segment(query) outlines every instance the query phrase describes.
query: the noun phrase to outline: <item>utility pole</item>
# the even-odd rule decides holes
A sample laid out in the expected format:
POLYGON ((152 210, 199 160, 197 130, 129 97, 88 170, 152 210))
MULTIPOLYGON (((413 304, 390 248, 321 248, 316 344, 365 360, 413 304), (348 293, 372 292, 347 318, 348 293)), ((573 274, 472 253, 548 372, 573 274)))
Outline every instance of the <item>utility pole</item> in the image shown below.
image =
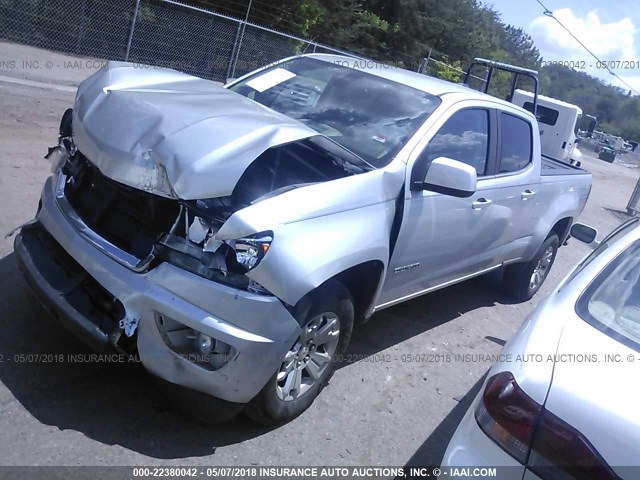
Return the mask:
POLYGON ((249 4, 248 5, 246 14, 245 19, 245 26, 247 22, 249 17, 250 11, 252 4, 252 0, 249 0, 249 4))
POLYGON ((429 63, 431 59, 432 48, 430 48, 427 57, 423 57, 423 63, 422 61, 418 68, 418 73, 427 74, 427 70, 429 63))
MULTIPOLYGON (((140 5, 140 0, 136 0, 130 29, 128 39, 124 60, 127 62, 129 61, 130 52, 135 28, 135 23, 136 23, 140 5)), ((83 4, 83 10, 84 8, 84 2, 83 4)))
POLYGON ((239 56, 242 43, 244 34, 250 13, 251 8, 253 0, 249 0, 249 2, 246 13, 244 23, 242 26, 241 32, 237 43, 236 50, 236 54, 235 58, 233 62, 233 67, 231 73, 231 78, 235 78, 235 73, 237 62, 239 56))

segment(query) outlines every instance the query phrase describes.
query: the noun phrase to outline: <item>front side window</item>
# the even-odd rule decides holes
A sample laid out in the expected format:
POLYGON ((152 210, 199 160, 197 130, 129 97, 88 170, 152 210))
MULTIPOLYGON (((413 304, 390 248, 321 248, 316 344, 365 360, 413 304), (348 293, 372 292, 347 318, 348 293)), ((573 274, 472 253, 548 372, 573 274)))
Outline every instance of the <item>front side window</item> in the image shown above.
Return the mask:
POLYGON ((636 242, 616 258, 598 275, 580 298, 576 306, 577 313, 586 321, 616 340, 640 352, 640 242, 636 242))
POLYGON ((385 166, 413 135, 418 128, 439 105, 440 101, 437 97, 417 89, 339 64, 306 57, 286 61, 252 75, 228 88, 303 123, 359 156, 375 168, 385 166))
POLYGON ((489 140, 489 111, 484 109, 464 109, 453 114, 445 123, 431 140, 417 162, 426 173, 428 166, 435 158, 444 157, 460 161, 474 167, 479 176, 484 175, 486 170, 489 140))
POLYGON ((532 151, 532 133, 531 124, 527 121, 521 118, 505 113, 501 113, 501 145, 499 167, 499 173, 505 173, 516 172, 525 168, 531 163, 532 151))

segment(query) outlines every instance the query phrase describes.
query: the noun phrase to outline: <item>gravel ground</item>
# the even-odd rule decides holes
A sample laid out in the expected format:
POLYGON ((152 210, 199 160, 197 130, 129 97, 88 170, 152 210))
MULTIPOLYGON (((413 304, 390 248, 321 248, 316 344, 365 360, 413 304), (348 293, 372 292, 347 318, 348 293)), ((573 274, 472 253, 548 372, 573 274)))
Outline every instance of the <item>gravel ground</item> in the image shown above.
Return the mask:
MULTIPOLYGON (((356 332, 349 353, 353 360, 342 366, 312 407, 299 418, 275 430, 257 426, 242 418, 221 426, 206 426, 184 416, 165 400, 139 365, 130 364, 21 362, 20 354, 61 354, 90 353, 82 344, 56 324, 42 308, 17 269, 11 241, 2 235, 33 216, 49 166, 42 156, 55 141, 59 116, 72 102, 73 92, 56 87, 72 85, 91 72, 62 69, 49 78, 40 71, 0 71, 0 89, 0 204, 0 330, 0 465, 299 465, 373 465, 438 464, 449 439, 491 365, 487 363, 404 362, 406 354, 453 353, 496 354, 534 306, 588 250, 576 241, 560 250, 554 268, 542 291, 530 302, 516 303, 500 291, 497 275, 475 279, 380 312, 368 324, 356 332)), ((593 173, 593 191, 581 220, 606 233, 626 218, 625 208, 638 176, 638 170, 606 163, 585 155, 584 166, 593 173)), ((37 49, 0 44, 0 58, 39 58, 43 61, 61 56, 37 49)))

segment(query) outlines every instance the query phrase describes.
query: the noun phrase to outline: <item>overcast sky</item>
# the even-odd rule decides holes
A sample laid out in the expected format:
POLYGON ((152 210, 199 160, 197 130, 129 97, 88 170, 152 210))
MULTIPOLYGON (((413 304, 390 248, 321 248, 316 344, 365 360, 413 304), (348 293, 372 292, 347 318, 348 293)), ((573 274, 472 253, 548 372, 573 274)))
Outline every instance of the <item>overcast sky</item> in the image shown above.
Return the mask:
MULTIPOLYGON (((640 2, 636 0, 610 0, 606 2, 595 0, 540 0, 568 29, 602 60, 623 60, 636 61, 635 69, 614 69, 615 73, 640 92, 640 71, 638 54, 640 50, 640 2)), ((543 8, 534 0, 488 0, 501 15, 503 21, 522 28, 531 35, 544 60, 585 61, 586 72, 622 88, 629 89, 605 70, 596 68, 596 61, 553 19, 543 15, 543 8)))

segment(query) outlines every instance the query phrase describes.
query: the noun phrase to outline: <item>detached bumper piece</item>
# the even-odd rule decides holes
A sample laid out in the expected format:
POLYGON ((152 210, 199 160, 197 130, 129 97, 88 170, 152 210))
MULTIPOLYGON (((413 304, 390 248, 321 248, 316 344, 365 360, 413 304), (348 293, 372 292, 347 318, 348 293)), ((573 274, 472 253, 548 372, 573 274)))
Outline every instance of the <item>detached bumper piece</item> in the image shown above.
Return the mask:
POLYGON ((20 268, 29 283, 44 305, 63 326, 95 350, 100 352, 113 351, 114 346, 119 350, 128 353, 134 353, 136 342, 135 336, 130 338, 123 336, 117 322, 125 316, 124 305, 95 281, 54 239, 39 223, 24 227, 15 239, 14 246, 20 268))

